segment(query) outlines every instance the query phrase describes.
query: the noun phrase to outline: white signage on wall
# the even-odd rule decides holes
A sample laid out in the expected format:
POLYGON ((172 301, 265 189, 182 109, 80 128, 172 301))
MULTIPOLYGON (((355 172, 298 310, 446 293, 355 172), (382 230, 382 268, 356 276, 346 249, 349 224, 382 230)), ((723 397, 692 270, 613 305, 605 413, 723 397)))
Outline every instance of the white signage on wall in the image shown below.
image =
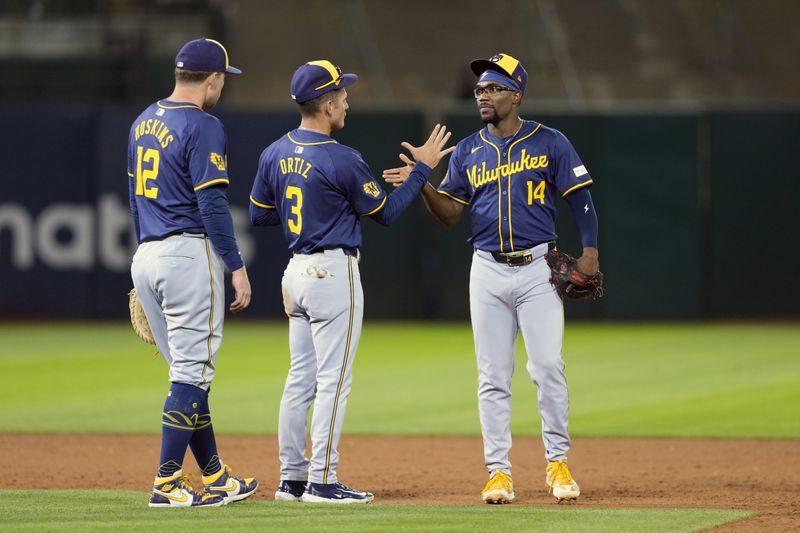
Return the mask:
MULTIPOLYGON (((16 203, 0 203, 0 247, 10 250, 7 258, 0 254, 0 263, 10 263, 15 269, 23 271, 32 269, 38 263, 54 270, 92 270, 98 266, 116 272, 129 271, 131 258, 137 246, 127 199, 123 202, 117 194, 103 194, 96 204, 55 203, 48 206, 35 217, 26 206, 16 203)), ((236 238, 245 262, 251 261, 255 256, 255 246, 248 232, 249 222, 248 212, 244 208, 231 207, 236 238)))

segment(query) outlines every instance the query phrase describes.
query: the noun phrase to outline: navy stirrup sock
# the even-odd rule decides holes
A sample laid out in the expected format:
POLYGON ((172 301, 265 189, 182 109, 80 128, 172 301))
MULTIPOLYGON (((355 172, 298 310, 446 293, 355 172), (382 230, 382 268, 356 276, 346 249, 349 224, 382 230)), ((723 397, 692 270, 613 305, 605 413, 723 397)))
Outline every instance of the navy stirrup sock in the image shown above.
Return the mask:
POLYGON ((222 466, 219 459, 213 427, 211 421, 210 410, 208 400, 208 395, 207 393, 200 410, 195 429, 189 443, 193 454, 204 476, 209 476, 219 471, 222 466))
POLYGON ((168 477, 173 475, 182 468, 184 458, 187 446, 192 438, 199 416, 200 411, 207 395, 206 391, 198 387, 181 383, 172 383, 170 390, 165 402, 162 414, 162 443, 160 460, 158 472, 158 477, 168 477))

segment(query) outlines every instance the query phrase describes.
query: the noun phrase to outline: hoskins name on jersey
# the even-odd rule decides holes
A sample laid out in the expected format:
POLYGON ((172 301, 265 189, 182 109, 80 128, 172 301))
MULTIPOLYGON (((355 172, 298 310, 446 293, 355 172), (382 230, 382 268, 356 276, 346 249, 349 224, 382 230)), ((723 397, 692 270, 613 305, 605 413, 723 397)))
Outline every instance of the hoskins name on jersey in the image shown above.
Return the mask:
POLYGON ((135 140, 137 141, 144 135, 153 135, 159 142, 162 148, 166 148, 174 138, 168 127, 159 119, 148 119, 140 122, 135 128, 135 140))

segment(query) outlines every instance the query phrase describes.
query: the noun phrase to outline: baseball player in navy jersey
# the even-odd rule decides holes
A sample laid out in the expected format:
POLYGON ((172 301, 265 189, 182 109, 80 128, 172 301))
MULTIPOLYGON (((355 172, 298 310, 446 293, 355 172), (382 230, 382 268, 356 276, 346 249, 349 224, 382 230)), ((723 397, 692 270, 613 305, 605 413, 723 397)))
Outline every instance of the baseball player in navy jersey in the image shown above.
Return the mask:
POLYGON ((387 197, 357 150, 336 143, 330 133, 343 127, 348 106, 346 88, 357 80, 356 74, 345 74, 328 60, 318 60, 299 66, 291 81, 291 94, 301 110, 301 125, 270 145, 261 155, 251 195, 250 216, 254 226, 281 225, 292 255, 282 279, 284 306, 289 319, 290 368, 281 402, 278 429, 281 469, 281 479, 274 497, 278 500, 318 503, 368 503, 374 499, 371 493, 348 488, 337 480, 338 450, 347 399, 351 389, 353 364, 361 332, 364 301, 358 267, 361 243, 360 217, 367 216, 386 226, 395 221, 419 193, 432 169, 453 148, 443 149, 451 134, 437 124, 424 146, 416 147, 403 143, 416 161, 405 184, 387 197), (309 410, 313 403, 310 459, 306 458, 306 427, 309 410))
POLYGON ((159 351, 168 364, 171 386, 163 408, 161 455, 149 507, 217 506, 246 498, 255 492, 259 482, 251 478, 237 478, 218 456, 207 396, 215 373, 216 356, 221 344, 224 314, 224 267, 231 271, 235 295, 229 310, 239 312, 250 304, 251 290, 247 273, 237 246, 225 190, 229 182, 227 171, 226 134, 220 120, 204 112, 218 102, 227 74, 238 74, 242 71, 229 65, 227 52, 221 43, 210 39, 197 39, 186 44, 176 56, 175 89, 169 97, 151 104, 134 122, 129 134, 128 163, 130 208, 139 245, 131 266, 132 279, 159 351), (188 445, 202 471, 204 490, 196 493, 183 474, 182 466, 188 445))
MULTIPOLYGON (((469 242, 474 248, 470 278, 470 309, 479 376, 478 395, 486 465, 490 478, 481 495, 487 503, 509 503, 514 499, 510 457, 511 382, 518 331, 522 332, 528 358, 527 370, 538 389, 538 400, 547 465, 545 482, 558 501, 576 499, 581 493, 566 464, 570 443, 568 431, 568 395, 562 353, 564 326, 562 301, 549 281, 551 272, 543 256, 556 245, 555 218, 556 200, 563 197, 571 210, 582 240, 583 254, 578 260, 578 269, 590 275, 598 272, 597 219, 589 190, 592 179, 565 135, 538 122, 519 118, 519 108, 527 83, 527 72, 517 60, 506 54, 497 54, 489 60, 473 60, 470 68, 479 77, 474 91, 479 113, 486 127, 459 142, 449 162, 448 172, 437 191, 432 185, 423 188, 423 198, 430 213, 447 227, 456 223, 468 207, 471 214, 472 232, 469 242)), ((409 172, 407 167, 387 170, 383 177, 397 186, 409 172)))

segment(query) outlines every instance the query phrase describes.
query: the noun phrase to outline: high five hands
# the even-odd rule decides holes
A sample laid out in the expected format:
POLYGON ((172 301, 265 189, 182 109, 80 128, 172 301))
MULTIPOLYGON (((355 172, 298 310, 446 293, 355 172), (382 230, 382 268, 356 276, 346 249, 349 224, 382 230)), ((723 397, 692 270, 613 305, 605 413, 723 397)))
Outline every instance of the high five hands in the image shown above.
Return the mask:
POLYGON ((405 141, 401 143, 401 146, 407 149, 411 155, 411 158, 402 152, 399 157, 407 165, 405 166, 384 170, 382 175, 385 181, 391 184, 395 187, 399 187, 406 180, 413 169, 415 161, 423 163, 431 168, 435 168, 443 157, 455 150, 455 147, 444 148, 451 136, 451 132, 447 131, 447 127, 436 123, 428 139, 422 146, 416 147, 405 141))

